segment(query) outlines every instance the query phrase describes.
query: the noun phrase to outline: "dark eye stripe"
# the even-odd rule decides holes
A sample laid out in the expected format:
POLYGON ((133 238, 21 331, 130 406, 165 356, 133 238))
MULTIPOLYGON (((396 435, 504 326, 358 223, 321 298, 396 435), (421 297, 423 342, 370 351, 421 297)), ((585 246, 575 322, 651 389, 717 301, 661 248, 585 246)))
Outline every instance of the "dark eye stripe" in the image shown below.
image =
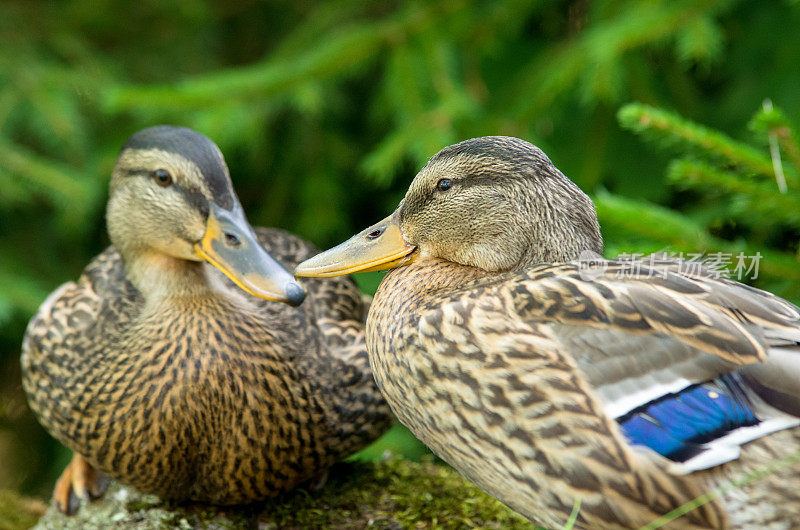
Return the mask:
POLYGON ((208 199, 198 190, 187 189, 177 184, 175 184, 172 188, 180 193, 190 205, 194 206, 200 211, 204 218, 207 218, 209 211, 208 199))
MULTIPOLYGON (((207 217, 209 212, 208 200, 204 194, 198 189, 188 189, 174 181, 171 189, 180 193, 189 204, 196 207, 204 217, 207 217)), ((144 168, 138 168, 136 169, 130 169, 120 170, 124 177, 141 177, 149 179, 152 178, 152 171, 144 168)))
POLYGON ((124 177, 136 177, 143 176, 149 178, 150 174, 150 170, 143 168, 137 168, 133 169, 122 169, 116 170, 124 177))

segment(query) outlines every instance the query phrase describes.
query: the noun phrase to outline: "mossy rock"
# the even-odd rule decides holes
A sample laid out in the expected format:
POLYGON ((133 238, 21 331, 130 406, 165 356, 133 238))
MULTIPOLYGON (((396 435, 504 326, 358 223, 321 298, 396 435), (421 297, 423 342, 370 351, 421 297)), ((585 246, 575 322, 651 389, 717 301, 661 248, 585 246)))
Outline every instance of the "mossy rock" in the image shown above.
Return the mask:
POLYGON ((50 508, 36 527, 42 529, 95 529, 112 527, 126 529, 198 528, 231 529, 257 528, 261 530, 320 528, 349 529, 375 528, 379 529, 488 528, 533 528, 530 523, 465 480, 450 468, 428 460, 418 463, 402 460, 389 460, 379 463, 347 463, 334 466, 325 485, 317 491, 298 490, 263 503, 233 508, 221 508, 202 505, 175 505, 163 502, 151 495, 143 495, 129 488, 112 483, 103 498, 81 507, 76 515, 67 517, 50 508))

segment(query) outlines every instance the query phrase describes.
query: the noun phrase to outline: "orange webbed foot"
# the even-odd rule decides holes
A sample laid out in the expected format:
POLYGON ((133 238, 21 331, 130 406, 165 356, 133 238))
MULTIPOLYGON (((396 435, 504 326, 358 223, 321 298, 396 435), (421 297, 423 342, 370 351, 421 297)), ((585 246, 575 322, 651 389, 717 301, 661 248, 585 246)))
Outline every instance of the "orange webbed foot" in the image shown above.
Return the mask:
POLYGON ((64 470, 56 483, 53 496, 56 508, 60 511, 69 515, 76 511, 80 503, 87 503, 103 494, 108 482, 104 476, 98 472, 78 453, 74 453, 72 460, 64 470))

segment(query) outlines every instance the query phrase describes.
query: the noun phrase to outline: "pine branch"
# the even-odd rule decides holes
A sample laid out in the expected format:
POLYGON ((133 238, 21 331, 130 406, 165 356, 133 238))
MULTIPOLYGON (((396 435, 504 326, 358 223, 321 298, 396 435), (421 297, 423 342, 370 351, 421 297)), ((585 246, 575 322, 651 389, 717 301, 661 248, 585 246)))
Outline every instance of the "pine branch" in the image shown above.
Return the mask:
POLYGON ((682 31, 677 34, 676 49, 679 57, 684 61, 694 61, 704 65, 708 64, 718 59, 722 52, 724 45, 723 32, 718 23, 710 17, 705 16, 696 18, 686 25, 682 31))
POLYGON ((683 248, 702 249, 707 249, 713 246, 709 235, 699 226, 681 214, 657 205, 626 198, 606 192, 600 192, 593 196, 601 226, 608 225, 617 227, 629 232, 683 248))
MULTIPOLYGON (((499 98, 500 106, 512 109, 512 115, 528 120, 533 120, 555 103, 559 96, 575 88, 581 89, 584 102, 617 101, 622 92, 616 84, 621 81, 608 75, 617 68, 620 58, 630 51, 649 46, 686 31, 687 26, 714 15, 731 4, 727 1, 699 0, 640 2, 635 9, 613 10, 614 15, 593 24, 574 39, 569 40, 549 51, 538 55, 520 69, 524 73, 508 84, 504 95, 499 98)), ((692 55, 713 57, 717 52, 713 49, 701 51, 695 47, 691 51, 692 55)), ((715 48, 719 46, 710 37, 707 44, 715 48)))
POLYGON ((786 154, 793 165, 796 172, 800 172, 800 146, 794 130, 782 110, 770 104, 770 108, 763 108, 756 113, 750 124, 750 128, 765 135, 769 135, 773 134, 777 137, 780 147, 786 154))
POLYGON ((370 153, 365 156, 359 164, 360 170, 365 174, 379 187, 386 188, 393 181, 394 173, 400 164, 399 163, 404 157, 412 140, 414 132, 410 126, 389 133, 370 153))
POLYGON ((387 36, 387 29, 379 25, 368 24, 343 30, 334 38, 327 39, 325 47, 317 47, 298 57, 270 60, 254 65, 227 70, 167 85, 133 86, 123 85, 109 88, 103 97, 104 107, 111 112, 118 112, 142 106, 167 109, 200 107, 206 105, 213 105, 216 101, 234 98, 252 99, 267 98, 292 91, 305 82, 332 77, 361 64, 374 55, 374 51, 381 48, 387 36))
POLYGON ((709 187, 728 194, 732 193, 747 199, 748 206, 770 219, 772 224, 783 221, 800 227, 800 210, 797 206, 800 202, 800 195, 794 192, 786 194, 778 193, 774 183, 770 181, 758 182, 746 179, 729 171, 721 170, 708 164, 687 159, 674 160, 667 169, 667 176, 671 181, 685 187, 709 187))
POLYGON ((18 144, 12 144, 0 139, 0 158, 3 162, 6 171, 12 172, 23 178, 25 183, 46 193, 49 198, 55 202, 69 204, 74 207, 84 205, 89 196, 86 186, 82 185, 81 180, 70 168, 58 164, 51 160, 39 156, 18 144))
POLYGON ((742 242, 730 242, 715 237, 679 213, 650 203, 625 198, 606 193, 599 193, 593 197, 602 226, 615 228, 660 242, 678 251, 711 253, 720 252, 736 255, 741 252, 748 256, 761 255, 760 271, 774 278, 800 280, 800 266, 798 266, 798 256, 785 252, 778 252, 742 242))
POLYGON ((646 137, 661 141, 667 144, 699 149, 705 153, 724 162, 738 166, 750 172, 773 177, 773 167, 769 158, 746 144, 740 143, 721 133, 684 119, 673 113, 638 103, 623 106, 618 113, 618 119, 622 126, 646 137))
POLYGON ((250 99, 261 99, 292 92, 305 83, 337 77, 362 67, 377 59, 388 44, 425 29, 444 14, 458 10, 464 2, 454 1, 425 8, 415 3, 398 13, 377 22, 348 24, 345 28, 340 26, 324 37, 324 45, 305 48, 296 55, 281 54, 256 64, 187 79, 178 83, 165 85, 133 86, 120 85, 107 90, 103 99, 105 108, 114 113, 142 106, 153 108, 194 108, 233 98, 250 99))

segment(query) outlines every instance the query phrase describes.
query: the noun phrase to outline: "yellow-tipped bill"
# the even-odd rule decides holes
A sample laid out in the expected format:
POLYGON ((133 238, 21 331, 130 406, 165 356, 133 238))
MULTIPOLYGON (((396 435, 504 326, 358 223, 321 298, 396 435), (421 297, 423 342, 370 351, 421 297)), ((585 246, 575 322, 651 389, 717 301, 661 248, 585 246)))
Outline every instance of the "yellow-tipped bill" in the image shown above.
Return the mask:
POLYGON ((306 295, 301 285, 273 258, 262 247, 239 206, 229 211, 211 203, 204 238, 193 247, 199 256, 221 271, 246 292, 259 298, 286 303, 293 306, 299 306, 306 295))
POLYGON ((295 276, 320 277, 327 277, 359 272, 377 271, 394 268, 410 263, 415 257, 412 253, 416 248, 405 241, 400 230, 398 214, 395 213, 337 246, 319 254, 299 264, 295 270, 295 276))

